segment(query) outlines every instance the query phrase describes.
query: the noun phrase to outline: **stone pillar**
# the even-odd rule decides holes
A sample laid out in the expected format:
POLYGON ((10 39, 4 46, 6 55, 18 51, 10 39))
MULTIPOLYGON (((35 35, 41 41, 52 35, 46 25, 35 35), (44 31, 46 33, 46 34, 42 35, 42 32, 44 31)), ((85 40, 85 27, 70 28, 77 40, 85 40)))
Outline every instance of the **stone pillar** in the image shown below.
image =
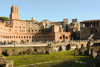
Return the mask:
POLYGON ((13 67, 13 60, 6 60, 6 67, 13 67))
POLYGON ((97 27, 97 22, 95 22, 95 27, 97 27))
POLYGON ((92 23, 92 27, 94 27, 93 22, 92 23))
POLYGON ((89 27, 91 27, 90 22, 89 23, 89 27))
POLYGON ((81 23, 80 25, 81 29, 83 27, 83 23, 81 23))
POLYGON ((100 26, 100 21, 99 23, 99 28, 100 26))

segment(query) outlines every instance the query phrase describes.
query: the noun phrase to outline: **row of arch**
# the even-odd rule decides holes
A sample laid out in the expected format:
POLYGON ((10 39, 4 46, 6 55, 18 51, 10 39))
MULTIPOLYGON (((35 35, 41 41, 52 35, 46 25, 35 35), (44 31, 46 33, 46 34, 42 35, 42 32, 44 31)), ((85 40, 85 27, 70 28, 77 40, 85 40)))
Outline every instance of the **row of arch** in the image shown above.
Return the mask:
POLYGON ((85 22, 87 23, 83 23, 82 26, 83 27, 99 27, 100 22, 99 24, 99 22, 85 22))
POLYGON ((3 38, 52 38, 54 36, 3 36, 3 38))

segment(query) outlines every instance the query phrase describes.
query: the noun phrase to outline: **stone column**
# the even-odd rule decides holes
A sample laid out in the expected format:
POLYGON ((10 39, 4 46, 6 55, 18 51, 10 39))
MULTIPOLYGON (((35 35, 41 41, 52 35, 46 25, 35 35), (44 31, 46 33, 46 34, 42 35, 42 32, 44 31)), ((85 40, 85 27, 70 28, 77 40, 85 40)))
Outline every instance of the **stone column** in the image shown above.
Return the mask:
POLYGON ((82 28, 83 27, 83 23, 80 23, 80 27, 82 28))
POLYGON ((100 26, 100 21, 99 23, 99 28, 100 26))
POLYGON ((93 22, 92 23, 92 27, 94 27, 93 22))
POLYGON ((95 27, 97 27, 97 22, 95 22, 95 27))
POLYGON ((89 27, 91 27, 90 22, 89 23, 89 27))

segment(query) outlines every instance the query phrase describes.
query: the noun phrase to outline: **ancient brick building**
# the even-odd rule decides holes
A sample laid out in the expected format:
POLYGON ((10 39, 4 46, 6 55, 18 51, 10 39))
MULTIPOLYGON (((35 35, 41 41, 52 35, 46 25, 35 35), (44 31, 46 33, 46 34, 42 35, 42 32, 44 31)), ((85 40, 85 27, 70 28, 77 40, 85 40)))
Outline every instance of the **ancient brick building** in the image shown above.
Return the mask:
POLYGON ((86 20, 88 21, 84 21, 80 22, 80 39, 85 39, 83 40, 88 39, 89 35, 90 37, 92 33, 93 35, 93 39, 100 39, 100 20, 86 20))
POLYGON ((57 22, 51 22, 47 20, 44 20, 40 22, 34 20, 36 19, 32 18, 32 20, 23 20, 19 19, 18 8, 17 6, 12 6, 11 9, 10 19, 6 20, 0 20, 0 42, 6 42, 6 43, 10 42, 21 43, 22 41, 25 42, 41 41, 69 41, 71 36, 71 33, 69 32, 64 32, 62 28, 64 28, 65 31, 66 25, 67 23, 68 25, 68 19, 64 19, 63 22, 55 23, 57 22))
POLYGON ((66 25, 66 30, 67 32, 71 32, 72 33, 71 37, 72 35, 72 39, 79 39, 80 37, 80 24, 78 23, 78 19, 72 19, 72 23, 66 25))

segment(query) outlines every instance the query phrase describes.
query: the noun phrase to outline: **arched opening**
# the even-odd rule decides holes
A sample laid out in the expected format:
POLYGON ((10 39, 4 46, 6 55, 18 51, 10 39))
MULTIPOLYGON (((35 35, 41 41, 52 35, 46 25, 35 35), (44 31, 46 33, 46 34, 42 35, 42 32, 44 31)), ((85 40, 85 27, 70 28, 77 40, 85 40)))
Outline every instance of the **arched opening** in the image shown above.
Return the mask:
POLYGON ((60 51, 62 51, 62 47, 60 45, 59 50, 60 51))
POLYGON ((93 29, 90 30, 90 35, 93 34, 93 37, 91 38, 96 39, 98 38, 97 32, 99 32, 97 30, 93 28, 93 29))
POLYGON ((63 35, 63 38, 65 38, 65 35, 63 35))
POLYGON ((62 39, 62 37, 59 38, 62 39))
POLYGON ((32 44, 34 41, 34 39, 32 39, 32 44))
POLYGON ((34 49, 35 52, 37 52, 37 49, 34 49))
POLYGON ((86 27, 86 24, 84 22, 83 27, 86 27))
POLYGON ((67 39, 68 39, 67 35, 66 38, 67 39))
POLYGON ((24 45, 24 41, 22 40, 21 41, 24 45))
POLYGON ((29 40, 27 40, 27 43, 29 43, 29 40))
POLYGON ((87 23, 87 27, 89 27, 89 23, 87 23))
POLYGON ((93 27, 95 27, 95 22, 93 22, 93 27))
POLYGON ((90 32, 90 34, 97 34, 97 30, 95 29, 91 29, 90 32))
POLYGON ((99 22, 97 22, 97 26, 99 26, 99 22))

